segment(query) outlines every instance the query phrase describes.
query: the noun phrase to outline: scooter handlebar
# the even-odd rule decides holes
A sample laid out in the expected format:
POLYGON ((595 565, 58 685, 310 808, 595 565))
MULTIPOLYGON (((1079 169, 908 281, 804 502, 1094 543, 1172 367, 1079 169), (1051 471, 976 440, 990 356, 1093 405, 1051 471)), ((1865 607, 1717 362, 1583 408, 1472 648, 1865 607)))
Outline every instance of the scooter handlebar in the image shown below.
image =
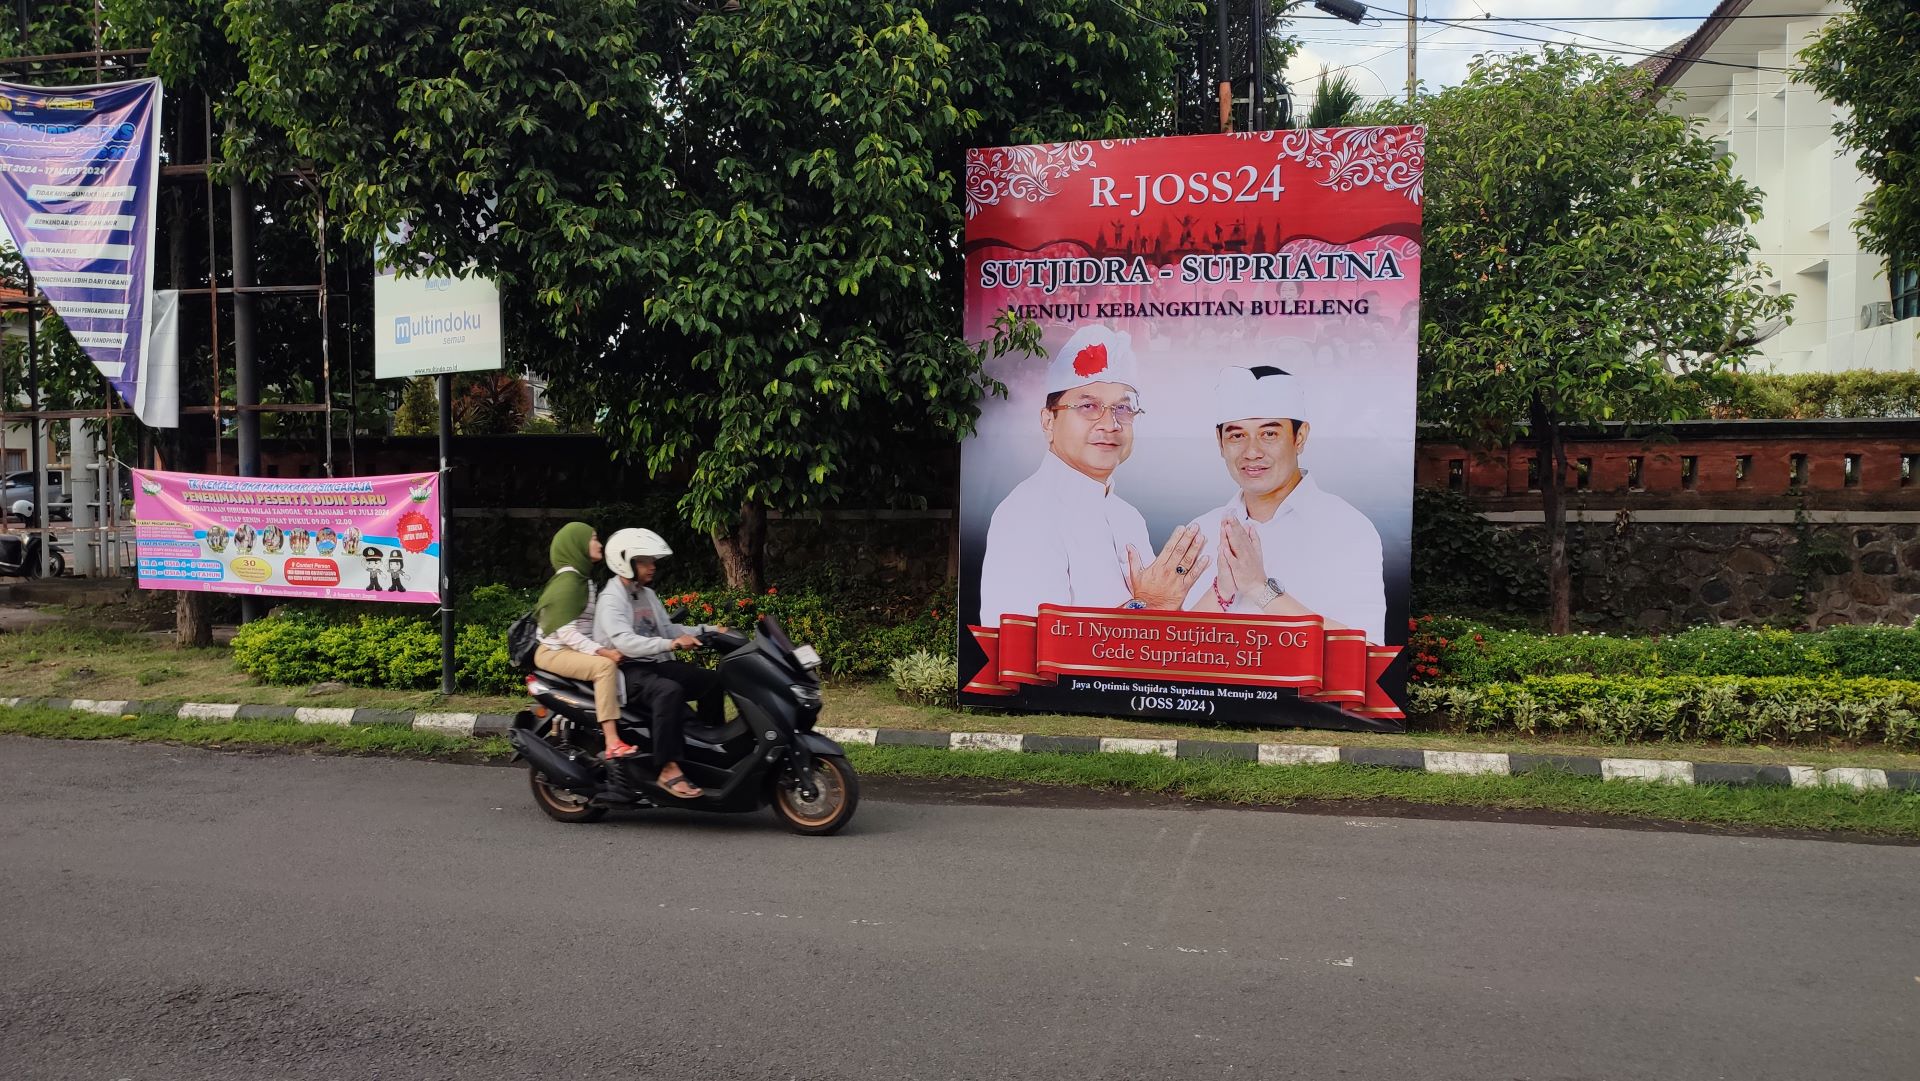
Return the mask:
POLYGON ((731 651, 747 644, 748 639, 738 632, 729 630, 725 632, 711 631, 696 635, 703 648, 731 651))

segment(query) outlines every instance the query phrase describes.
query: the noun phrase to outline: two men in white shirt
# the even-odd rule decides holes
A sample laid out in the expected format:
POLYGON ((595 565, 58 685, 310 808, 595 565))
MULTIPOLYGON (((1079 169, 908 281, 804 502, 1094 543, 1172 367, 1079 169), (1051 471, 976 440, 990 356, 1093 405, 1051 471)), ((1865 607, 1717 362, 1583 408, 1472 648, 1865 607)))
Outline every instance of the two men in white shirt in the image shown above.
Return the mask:
POLYGON ((1179 609, 1319 615, 1329 627, 1362 628, 1370 641, 1384 642, 1385 607, 1381 541, 1370 520, 1344 500, 1322 490, 1298 464, 1311 430, 1306 396, 1298 379, 1275 367, 1226 368, 1215 387, 1213 417, 1220 454, 1239 493, 1226 504, 1177 528, 1157 557, 1153 555, 1144 517, 1113 490, 1112 474, 1133 452, 1134 421, 1142 412, 1130 335, 1091 324, 1078 330, 1051 360, 1040 419, 1049 447, 1039 469, 1011 491, 993 512, 980 579, 980 623, 993 627, 1007 614, 1034 614, 1042 602, 1081 607, 1179 609))

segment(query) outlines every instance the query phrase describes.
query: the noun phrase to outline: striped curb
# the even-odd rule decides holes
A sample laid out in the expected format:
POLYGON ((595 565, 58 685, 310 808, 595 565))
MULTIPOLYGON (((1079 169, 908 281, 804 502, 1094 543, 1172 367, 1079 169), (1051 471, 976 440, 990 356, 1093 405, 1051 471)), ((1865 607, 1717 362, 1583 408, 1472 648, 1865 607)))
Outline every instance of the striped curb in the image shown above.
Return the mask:
MULTIPOLYGON (((1112 737, 1059 736, 822 726, 815 731, 842 744, 933 747, 957 751, 1084 754, 1103 753, 1249 762, 1267 766, 1353 765, 1462 776, 1505 776, 1547 770, 1614 781, 1687 785, 1706 784, 1920 791, 1920 771, 1848 767, 1820 768, 1808 766, 1595 757, 1545 753, 1540 754, 1112 737)), ((512 715, 463 712, 157 701, 0 697, 0 707, 35 706, 113 716, 155 714, 202 721, 273 719, 332 725, 395 725, 459 737, 502 735, 512 727, 512 715)))

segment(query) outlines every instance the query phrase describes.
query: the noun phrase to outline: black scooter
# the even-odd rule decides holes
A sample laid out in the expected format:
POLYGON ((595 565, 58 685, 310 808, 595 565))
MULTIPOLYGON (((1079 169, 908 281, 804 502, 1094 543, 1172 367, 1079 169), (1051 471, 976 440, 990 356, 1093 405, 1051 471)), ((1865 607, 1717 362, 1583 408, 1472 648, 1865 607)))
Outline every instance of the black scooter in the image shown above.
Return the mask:
MULTIPOLYGON (((609 762, 602 757, 604 738, 596 716, 592 684, 534 669, 526 679, 534 707, 518 714, 508 735, 518 758, 528 761, 533 800, 551 819, 572 823, 596 822, 614 807, 674 807, 725 813, 746 813, 770 806, 783 825, 798 833, 821 836, 839 831, 851 819, 859 800, 858 779, 839 744, 813 731, 821 709, 817 654, 809 647, 795 647, 774 617, 761 617, 752 640, 735 633, 701 635, 703 646, 725 651, 718 667, 722 688, 738 716, 719 728, 700 725, 689 714, 684 729, 687 753, 681 768, 704 793, 693 799, 680 799, 656 786, 649 756, 609 762), (639 793, 635 803, 613 796, 623 788, 639 793)), ((650 718, 642 704, 627 705, 619 725, 622 737, 645 752, 651 748, 650 718)))
MULTIPOLYGON (((42 573, 40 555, 41 539, 39 534, 19 534, 9 532, 0 534, 0 577, 39 577, 42 573)), ((45 564, 47 577, 59 577, 64 575, 66 567, 65 554, 56 541, 48 545, 45 564)), ((19 501, 11 513, 25 522, 32 509, 31 503, 19 501)))

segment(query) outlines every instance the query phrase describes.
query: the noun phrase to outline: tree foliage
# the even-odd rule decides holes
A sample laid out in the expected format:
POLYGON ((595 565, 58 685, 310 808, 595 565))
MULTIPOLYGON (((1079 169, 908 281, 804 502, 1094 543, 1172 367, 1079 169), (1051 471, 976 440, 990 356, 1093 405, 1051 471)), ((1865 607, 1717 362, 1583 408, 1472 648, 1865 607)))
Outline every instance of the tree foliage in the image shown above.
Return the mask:
POLYGON ((1565 426, 1612 420, 1656 422, 1683 417, 1694 385, 1750 356, 1771 322, 1785 318, 1788 300, 1765 294, 1748 223, 1760 213, 1760 193, 1731 174, 1728 164, 1687 120, 1660 109, 1644 73, 1590 55, 1550 48, 1543 54, 1477 59, 1464 83, 1418 99, 1413 114, 1429 126, 1425 181, 1425 243, 1422 268, 1421 415, 1469 442, 1509 442, 1525 434, 1541 446, 1543 500, 1549 525, 1554 629, 1565 629, 1570 601, 1562 496, 1568 472, 1559 436, 1565 426))
POLYGON ((414 436, 435 435, 438 430, 438 407, 434 381, 431 377, 417 376, 407 380, 394 416, 393 434, 399 436, 414 436))
POLYGON ((1854 226, 1864 248, 1910 264, 1920 257, 1920 62, 1920 7, 1908 0, 1852 0, 1851 9, 1830 20, 1802 55, 1803 77, 1844 111, 1833 126, 1840 143, 1859 153, 1859 168, 1876 185, 1862 205, 1854 226))
POLYGON ((1328 74, 1323 66, 1322 76, 1316 87, 1314 99, 1306 116, 1304 126, 1310 128, 1338 127, 1350 124, 1361 105, 1361 95, 1345 73, 1328 74))
MULTIPOLYGON (((893 4, 872 0, 746 0, 737 7, 652 0, 560 0, 537 7, 494 0, 409 0, 380 6, 235 0, 224 9, 247 71, 229 107, 285 133, 292 152, 319 165, 336 222, 364 241, 404 221, 413 233, 390 253, 400 266, 473 264, 501 281, 510 341, 539 361, 562 410, 591 402, 606 435, 654 471, 691 477, 681 511, 727 549, 767 511, 828 504, 851 493, 893 495, 912 482, 927 452, 970 430, 985 381, 978 356, 959 340, 963 148, 972 145, 1134 135, 1166 109, 1177 0, 893 4)), ((738 574, 756 575, 749 552, 738 574)))

